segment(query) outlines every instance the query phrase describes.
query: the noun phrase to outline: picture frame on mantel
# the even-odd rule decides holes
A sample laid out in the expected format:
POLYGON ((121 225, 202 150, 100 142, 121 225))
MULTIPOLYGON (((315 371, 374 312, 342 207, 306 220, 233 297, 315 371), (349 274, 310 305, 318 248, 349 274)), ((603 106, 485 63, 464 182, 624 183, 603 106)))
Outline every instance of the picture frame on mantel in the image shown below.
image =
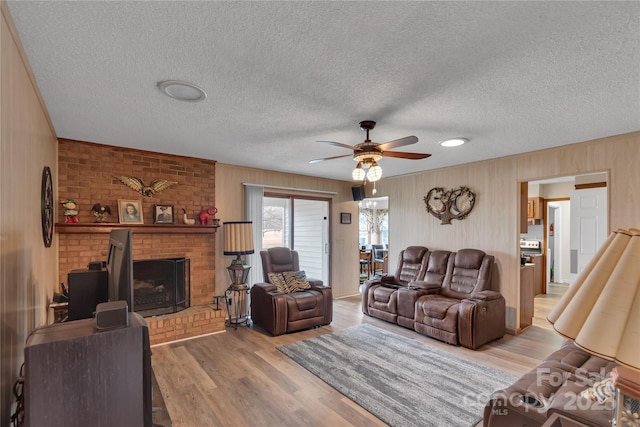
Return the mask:
POLYGON ((154 207, 154 224, 174 224, 174 218, 173 205, 157 204, 154 207))
POLYGON ((343 224, 351 224, 351 213, 345 213, 343 211, 340 215, 340 223, 343 224))
POLYGON ((119 222, 127 224, 143 224, 143 218, 142 205, 141 200, 125 200, 119 199, 118 202, 119 222))

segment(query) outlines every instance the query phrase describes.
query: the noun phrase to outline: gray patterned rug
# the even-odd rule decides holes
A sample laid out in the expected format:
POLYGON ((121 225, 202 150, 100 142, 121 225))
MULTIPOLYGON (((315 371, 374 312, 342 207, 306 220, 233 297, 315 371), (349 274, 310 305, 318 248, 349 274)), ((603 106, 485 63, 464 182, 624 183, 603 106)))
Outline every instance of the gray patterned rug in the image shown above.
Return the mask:
POLYGON ((501 371, 459 358, 418 341, 367 324, 363 324, 332 334, 328 334, 278 347, 279 350, 336 389, 391 426, 470 427, 482 420, 483 408, 491 393, 514 382, 517 378, 501 371))

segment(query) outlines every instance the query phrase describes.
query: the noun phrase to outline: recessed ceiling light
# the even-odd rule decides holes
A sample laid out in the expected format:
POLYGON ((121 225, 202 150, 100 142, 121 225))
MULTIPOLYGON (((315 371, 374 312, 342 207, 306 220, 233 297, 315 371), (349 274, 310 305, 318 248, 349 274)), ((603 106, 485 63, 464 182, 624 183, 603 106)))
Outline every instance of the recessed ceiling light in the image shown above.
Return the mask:
POLYGON ((459 138, 453 138, 445 140, 439 142, 440 145, 444 147, 454 147, 462 145, 470 141, 466 138, 457 137, 459 138))
POLYGON ((157 86, 161 92, 175 99, 188 102, 196 102, 203 101, 207 96, 204 90, 193 84, 185 81, 168 80, 166 81, 157 82, 157 86))

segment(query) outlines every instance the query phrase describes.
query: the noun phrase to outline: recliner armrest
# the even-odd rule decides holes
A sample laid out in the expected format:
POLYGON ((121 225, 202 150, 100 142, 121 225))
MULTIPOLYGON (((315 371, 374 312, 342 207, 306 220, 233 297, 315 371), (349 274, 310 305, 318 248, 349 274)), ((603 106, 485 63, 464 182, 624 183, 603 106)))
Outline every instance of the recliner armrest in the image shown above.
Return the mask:
POLYGON ((411 288, 423 291, 428 291, 423 294, 434 294, 439 293, 441 288, 441 284, 439 284, 423 281, 411 281, 409 284, 409 288, 411 288))
POLYGON ((277 287, 275 285, 268 283, 257 283, 252 286, 256 287, 256 291, 261 292, 267 293, 275 291, 277 291, 277 287))
POLYGON ((324 286, 323 283, 323 281, 321 280, 309 278, 308 277, 308 281, 312 287, 320 287, 324 286))
POLYGON ((465 301, 471 302, 476 301, 486 301, 497 300, 503 298, 503 297, 499 292, 491 290, 486 290, 474 293, 469 295, 469 298, 462 300, 465 301))

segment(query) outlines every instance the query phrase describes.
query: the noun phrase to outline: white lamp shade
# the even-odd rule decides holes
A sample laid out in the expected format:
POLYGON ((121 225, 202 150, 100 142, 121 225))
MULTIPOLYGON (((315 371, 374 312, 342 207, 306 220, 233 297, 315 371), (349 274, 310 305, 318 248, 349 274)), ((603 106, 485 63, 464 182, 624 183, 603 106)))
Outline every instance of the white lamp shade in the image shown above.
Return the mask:
POLYGON ((592 354, 640 370, 640 230, 618 230, 612 233, 547 317, 557 332, 575 341, 577 345, 592 354))
POLYGON ((372 182, 374 182, 380 179, 382 175, 382 170, 380 166, 375 162, 373 162, 366 175, 367 179, 372 182))
POLYGON ((352 172, 352 179, 358 181, 364 180, 365 176, 365 172, 360 161, 359 161, 356 167, 352 172))
POLYGON ((223 222, 224 244, 224 255, 241 255, 254 253, 252 222, 223 222))

